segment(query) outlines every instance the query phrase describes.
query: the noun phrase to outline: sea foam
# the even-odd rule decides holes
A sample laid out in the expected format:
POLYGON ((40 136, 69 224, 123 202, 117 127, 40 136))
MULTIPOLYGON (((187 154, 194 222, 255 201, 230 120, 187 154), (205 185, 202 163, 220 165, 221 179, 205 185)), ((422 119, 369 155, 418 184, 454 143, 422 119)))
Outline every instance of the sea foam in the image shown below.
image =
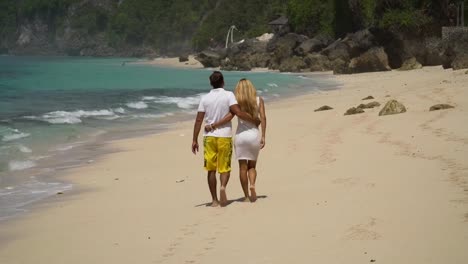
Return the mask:
POLYGON ((35 165, 37 164, 33 161, 28 160, 24 161, 14 161, 14 160, 9 162, 9 170, 12 171, 16 171, 23 170, 37 166, 35 165))
POLYGON ((154 101, 155 103, 170 104, 176 104, 179 108, 184 109, 190 109, 195 107, 199 104, 202 94, 197 95, 189 97, 171 97, 165 96, 157 97, 154 101))
POLYGON ((6 142, 15 140, 23 138, 30 136, 30 134, 28 133, 19 132, 17 129, 13 134, 9 134, 5 135, 2 137, 2 141, 6 142))
POLYGON ((92 117, 111 117, 116 116, 112 110, 108 110, 104 109, 105 110, 92 110, 88 111, 84 110, 70 111, 56 111, 47 113, 39 117, 27 117, 25 118, 41 120, 53 124, 74 124, 83 123, 81 118, 92 117))
POLYGON ((31 153, 32 151, 31 149, 23 145, 18 145, 17 148, 21 151, 19 152, 26 153, 31 153))
POLYGON ((148 106, 145 102, 141 101, 137 102, 131 102, 126 104, 127 107, 135 109, 144 109, 148 108, 148 106))

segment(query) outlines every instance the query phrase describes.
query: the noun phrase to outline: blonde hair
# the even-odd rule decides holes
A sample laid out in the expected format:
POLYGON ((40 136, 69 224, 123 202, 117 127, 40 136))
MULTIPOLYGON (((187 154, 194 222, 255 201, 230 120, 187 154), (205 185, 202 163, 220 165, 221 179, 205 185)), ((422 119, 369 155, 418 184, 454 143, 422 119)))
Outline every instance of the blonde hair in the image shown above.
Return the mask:
POLYGON ((241 110, 249 114, 254 118, 258 117, 257 93, 255 88, 251 81, 244 78, 239 81, 235 89, 235 94, 236 98, 241 110))

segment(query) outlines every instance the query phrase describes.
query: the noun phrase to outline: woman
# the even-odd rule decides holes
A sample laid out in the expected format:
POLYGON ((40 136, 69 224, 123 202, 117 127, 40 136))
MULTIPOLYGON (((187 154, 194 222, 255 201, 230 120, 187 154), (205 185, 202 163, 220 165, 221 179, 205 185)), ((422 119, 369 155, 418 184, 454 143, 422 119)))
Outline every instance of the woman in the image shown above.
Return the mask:
MULTIPOLYGON (((257 160, 260 149, 264 148, 265 144, 266 124, 266 118, 264 102, 261 97, 257 97, 257 93, 253 84, 248 79, 241 79, 238 83, 235 89, 235 95, 241 111, 248 113, 253 119, 260 118, 261 124, 261 133, 256 125, 238 118, 238 125, 234 142, 236 155, 239 163, 240 179, 243 191, 245 196, 244 201, 248 201, 255 202, 257 198, 256 193, 255 184, 257 175, 256 168, 257 160), (250 197, 249 194, 249 182, 250 184, 250 197)), ((205 130, 210 131, 230 121, 234 116, 231 112, 222 119, 216 123, 205 126, 205 130)))

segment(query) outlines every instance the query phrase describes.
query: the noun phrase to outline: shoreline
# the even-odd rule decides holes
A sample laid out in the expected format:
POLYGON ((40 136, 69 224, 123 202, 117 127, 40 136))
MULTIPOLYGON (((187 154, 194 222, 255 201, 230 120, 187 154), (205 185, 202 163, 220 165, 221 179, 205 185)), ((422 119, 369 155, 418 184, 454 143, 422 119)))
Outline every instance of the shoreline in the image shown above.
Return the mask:
MULTIPOLYGON (((402 73, 398 71, 334 76, 345 85, 342 89, 332 90, 280 100, 266 105, 269 124, 266 148, 259 163, 259 190, 262 198, 255 205, 233 202, 229 207, 213 209, 200 206, 208 201, 208 193, 203 175, 201 155, 193 157, 189 149, 192 121, 181 122, 163 133, 115 141, 110 144, 119 151, 101 157, 91 164, 68 171, 66 178, 75 182, 79 189, 56 197, 52 201, 39 205, 26 215, 0 226, 1 238, 15 238, 1 243, 0 259, 10 263, 47 260, 51 263, 94 263, 99 259, 124 264, 130 261, 180 263, 187 261, 214 263, 222 258, 228 263, 237 263, 246 253, 253 262, 282 263, 287 260, 302 263, 305 259, 333 263, 360 263, 371 260, 421 263, 447 261, 461 263, 468 258, 464 249, 468 242, 463 233, 468 231, 466 177, 463 169, 467 167, 466 124, 458 121, 466 115, 467 92, 462 86, 468 79, 461 71, 445 71, 437 67, 427 67, 420 70, 402 73), (367 95, 372 95, 382 104, 391 97, 403 102, 409 111, 401 115, 377 117, 378 109, 367 110, 363 115, 343 116, 345 110, 360 103, 367 95), (437 103, 452 103, 456 109, 429 113, 429 106, 437 103), (335 110, 314 113, 313 110, 325 104, 332 106, 335 110), (263 225, 249 223, 249 219, 259 219, 263 225), (294 179, 288 180, 281 176, 293 173, 294 179), (299 242, 287 246, 282 239, 299 242), (296 223, 285 229, 284 222, 296 223), (29 248, 29 254, 20 254, 29 248), (251 234, 249 241, 242 239, 251 234)), ((234 164, 228 192, 230 200, 242 197, 234 164)))
MULTIPOLYGON (((15 176, 20 174, 23 180, 31 181, 30 178, 37 184, 60 184, 63 189, 58 186, 47 191, 44 197, 26 201, 22 206, 7 207, 8 212, 16 212, 10 214, 1 216, 0 222, 3 222, 23 217, 28 214, 29 211, 48 203, 58 193, 73 192, 75 187, 72 181, 65 179, 70 170, 89 166, 98 161, 100 157, 116 152, 112 146, 112 142, 117 141, 137 138, 164 133, 180 123, 184 123, 192 117, 189 113, 178 112, 174 115, 172 114, 158 119, 158 127, 148 121, 138 121, 135 128, 119 131, 114 127, 95 136, 91 136, 81 141, 79 145, 73 144, 73 148, 65 151, 61 154, 57 153, 39 162, 32 168, 16 172, 15 176), (56 161, 58 157, 61 161, 56 161)), ((293 92, 287 92, 278 97, 273 97, 268 100, 270 102, 276 102, 311 93, 316 93, 317 83, 333 77, 326 74, 318 74, 314 80, 303 87, 315 88, 309 91, 293 92)), ((18 186, 14 185, 15 191, 21 190, 22 186, 18 186)), ((305 74, 291 74, 295 76, 307 75, 305 74)), ((163 67, 170 68, 170 66, 164 64, 163 67)), ((333 86, 332 84, 327 84, 326 87, 333 86)))

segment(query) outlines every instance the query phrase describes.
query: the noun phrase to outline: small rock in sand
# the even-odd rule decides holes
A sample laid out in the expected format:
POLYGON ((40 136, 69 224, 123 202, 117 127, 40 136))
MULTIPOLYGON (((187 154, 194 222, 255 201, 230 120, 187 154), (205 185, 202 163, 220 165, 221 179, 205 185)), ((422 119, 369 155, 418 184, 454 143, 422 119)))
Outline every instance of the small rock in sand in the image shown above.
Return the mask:
POLYGON ((447 109, 454 108, 454 106, 447 104, 436 104, 438 105, 434 105, 430 107, 430 111, 434 111, 447 109))
POLYGON ((468 70, 464 73, 467 74, 468 74, 468 70))
POLYGON ((325 105, 313 111, 316 112, 321 111, 332 110, 333 108, 329 106, 325 105))
POLYGON ((404 105, 399 102, 395 100, 390 100, 390 101, 386 103, 386 104, 379 113, 379 116, 389 115, 398 114, 406 112, 406 109, 404 105))
POLYGON ((361 104, 356 108, 366 109, 370 109, 375 107, 379 107, 380 105, 381 104, 375 101, 367 104, 361 104))
POLYGON ((60 195, 64 194, 62 193, 64 192, 58 192, 55 194, 60 195))
POLYGON ((362 99, 363 100, 370 100, 375 98, 372 96, 368 96, 362 99))
POLYGON ((175 182, 177 183, 181 183, 185 181, 186 180, 181 179, 183 180, 179 180, 175 182))
POLYGON ((352 115, 357 114, 364 113, 364 110, 361 108, 357 108, 353 107, 349 109, 348 109, 344 115, 352 115))

